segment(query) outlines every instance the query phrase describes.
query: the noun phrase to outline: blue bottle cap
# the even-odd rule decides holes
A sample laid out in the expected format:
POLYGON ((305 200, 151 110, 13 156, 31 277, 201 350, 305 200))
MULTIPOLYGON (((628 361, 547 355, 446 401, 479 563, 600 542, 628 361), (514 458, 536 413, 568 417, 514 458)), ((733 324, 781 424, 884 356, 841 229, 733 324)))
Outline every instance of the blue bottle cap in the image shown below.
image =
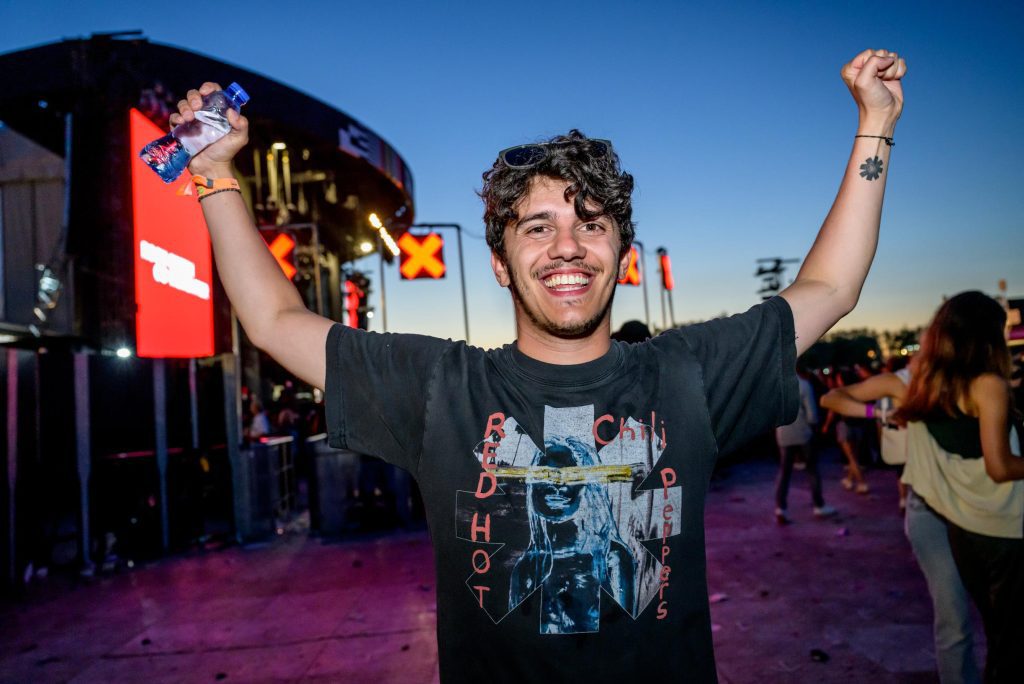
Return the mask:
POLYGON ((236 82, 232 82, 225 91, 229 98, 237 102, 241 106, 246 104, 250 98, 243 88, 236 82))

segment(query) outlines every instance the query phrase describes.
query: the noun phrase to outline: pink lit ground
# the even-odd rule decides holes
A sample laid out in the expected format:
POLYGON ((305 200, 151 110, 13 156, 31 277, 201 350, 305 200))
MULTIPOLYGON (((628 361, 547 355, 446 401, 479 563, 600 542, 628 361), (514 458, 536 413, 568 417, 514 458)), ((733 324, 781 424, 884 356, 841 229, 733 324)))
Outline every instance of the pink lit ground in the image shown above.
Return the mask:
MULTIPOLYGON (((314 682, 437 682, 433 572, 429 539, 421 531, 328 544, 296 534, 266 546, 176 557, 70 588, 55 579, 32 585, 26 597, 0 603, 0 682, 314 682)), ((794 473, 789 506, 796 523, 780 529, 771 521, 773 465, 765 461, 737 466, 713 484, 707 515, 709 574, 712 612, 717 659, 721 682, 933 682, 930 627, 931 611, 923 580, 904 539, 897 509, 894 472, 871 472, 872 495, 863 497, 838 489, 839 468, 826 458, 826 497, 843 515, 825 523, 812 518, 803 474, 794 473), (814 662, 812 648, 828 653, 828 663, 814 662)))

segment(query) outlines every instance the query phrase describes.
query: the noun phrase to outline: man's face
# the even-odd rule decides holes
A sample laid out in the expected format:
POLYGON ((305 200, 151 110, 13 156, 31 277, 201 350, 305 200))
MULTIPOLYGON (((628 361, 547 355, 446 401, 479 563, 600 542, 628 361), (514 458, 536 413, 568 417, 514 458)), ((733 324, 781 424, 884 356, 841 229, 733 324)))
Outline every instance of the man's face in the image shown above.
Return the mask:
POLYGON ((532 178, 530 189, 517 206, 517 219, 505 228, 505 261, 492 254, 492 266, 500 285, 511 287, 521 336, 525 325, 544 335, 577 338, 590 336, 603 324, 607 325, 616 281, 624 275, 628 264, 628 253, 621 255, 619 231, 611 217, 604 215, 588 220, 578 218, 571 199, 565 197, 566 181, 539 176, 532 178))

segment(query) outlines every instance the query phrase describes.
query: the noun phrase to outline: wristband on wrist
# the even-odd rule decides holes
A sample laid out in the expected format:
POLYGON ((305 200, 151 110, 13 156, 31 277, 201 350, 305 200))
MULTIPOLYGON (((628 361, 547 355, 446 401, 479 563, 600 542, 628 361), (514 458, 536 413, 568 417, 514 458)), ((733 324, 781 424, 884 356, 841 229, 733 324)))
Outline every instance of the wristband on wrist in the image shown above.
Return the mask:
POLYGON ((222 193, 230 192, 241 193, 240 188, 222 188, 220 189, 212 190, 198 197, 197 200, 201 202, 211 196, 222 193))
POLYGON ((865 406, 865 418, 870 419, 874 417, 874 413, 875 407, 874 403, 866 403, 865 406))
POLYGON ((888 136, 870 135, 859 135, 861 134, 853 136, 856 138, 872 138, 884 140, 886 144, 890 147, 894 146, 894 139, 888 136))
POLYGON ((192 182, 198 200, 202 200, 206 196, 227 190, 231 190, 240 192, 240 187, 238 181, 233 178, 225 178, 211 179, 198 175, 192 176, 192 182))

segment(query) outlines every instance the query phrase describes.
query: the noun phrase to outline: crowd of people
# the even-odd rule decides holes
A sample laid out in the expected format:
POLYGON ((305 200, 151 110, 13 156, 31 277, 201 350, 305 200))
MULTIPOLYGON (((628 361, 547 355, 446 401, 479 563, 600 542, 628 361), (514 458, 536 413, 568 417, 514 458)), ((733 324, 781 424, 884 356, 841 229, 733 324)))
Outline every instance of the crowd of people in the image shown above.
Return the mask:
MULTIPOLYGON (((897 465, 903 462, 891 454, 893 447, 889 445, 887 422, 879 419, 892 413, 880 406, 877 418, 844 415, 839 412, 818 407, 819 399, 834 390, 855 384, 880 373, 902 372, 909 360, 907 356, 893 356, 887 363, 876 368, 867 365, 829 366, 812 369, 801 363, 797 369, 800 397, 800 407, 796 421, 774 430, 781 462, 776 482, 775 519, 781 526, 791 522, 787 506, 789 485, 794 469, 807 471, 814 514, 816 518, 830 518, 838 511, 824 501, 818 463, 822 453, 831 450, 838 454, 843 463, 843 476, 840 480, 841 488, 859 495, 868 495, 871 491, 865 472, 884 464, 897 465)), ((905 496, 900 485, 900 510, 905 508, 905 496)))
POLYGON ((907 366, 905 357, 896 357, 877 375, 863 368, 800 370, 801 409, 795 422, 776 429, 781 463, 777 480, 775 518, 780 525, 791 522, 785 506, 793 464, 801 458, 809 478, 815 517, 831 517, 837 511, 823 501, 816 448, 830 431, 846 465, 842 486, 861 495, 870 492, 863 465, 883 462, 899 469, 900 508, 905 510, 905 530, 912 551, 924 575, 933 605, 935 653, 940 682, 1024 682, 1024 521, 1024 465, 1020 446, 1024 432, 1013 395, 1020 392, 1020 371, 1015 369, 1005 338, 1006 312, 1002 305, 981 292, 962 292, 944 302, 923 334, 918 352, 907 366), (974 602, 984 625, 987 648, 983 669, 976 663, 969 605, 974 602), (815 396, 826 414, 819 427, 815 396))
POLYGON ((243 438, 246 443, 258 442, 262 438, 272 436, 291 436, 295 438, 297 445, 301 446, 305 438, 323 432, 323 404, 309 400, 301 401, 296 395, 294 388, 288 383, 268 409, 257 395, 246 390, 242 395, 247 398, 246 404, 247 410, 243 416, 243 438))

